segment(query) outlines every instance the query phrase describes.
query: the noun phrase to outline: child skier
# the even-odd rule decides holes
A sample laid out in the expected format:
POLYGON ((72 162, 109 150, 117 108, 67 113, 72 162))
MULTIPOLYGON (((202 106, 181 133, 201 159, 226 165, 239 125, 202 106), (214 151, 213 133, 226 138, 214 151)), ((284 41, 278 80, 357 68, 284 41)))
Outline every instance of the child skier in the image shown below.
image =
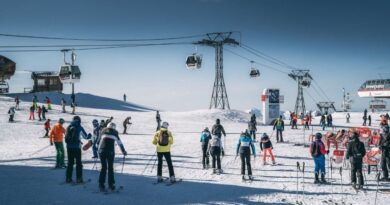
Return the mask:
POLYGON ((9 122, 14 122, 15 108, 16 107, 12 107, 8 110, 9 118, 9 122))
POLYGON ((207 126, 203 131, 202 131, 200 140, 201 144, 202 152, 202 161, 203 169, 208 169, 209 167, 209 153, 207 152, 208 150, 208 145, 211 138, 211 134, 207 126))
POLYGON ((314 169, 315 176, 315 180, 314 182, 315 184, 320 183, 319 179, 319 175, 321 175, 321 183, 326 183, 325 176, 325 156, 323 156, 327 153, 325 147, 324 143, 322 141, 322 134, 320 133, 316 133, 315 136, 316 140, 315 141, 311 143, 310 150, 311 155, 313 158, 315 165, 315 171, 314 169))
POLYGON ((64 119, 60 118, 58 122, 51 130, 49 136, 50 144, 52 147, 54 143, 56 151, 56 163, 55 168, 66 168, 65 164, 64 163, 64 149, 63 140, 65 132, 65 128, 63 127, 64 121, 65 123, 64 119))
POLYGON ((252 173, 250 156, 251 152, 250 153, 251 149, 254 157, 256 156, 255 151, 255 147, 253 143, 250 135, 247 130, 244 132, 242 132, 237 145, 236 155, 237 157, 239 153, 240 154, 241 162, 241 170, 242 180, 245 180, 245 166, 247 166, 248 172, 248 176, 249 180, 253 180, 252 173))
POLYGON ((37 114, 40 122, 42 120, 42 116, 41 118, 42 114, 42 109, 39 105, 37 108, 37 114))
POLYGON ((44 136, 44 137, 48 137, 49 136, 50 126, 50 119, 47 119, 45 123, 44 122, 44 127, 46 132, 44 136))
POLYGON ((212 157, 212 163, 213 173, 217 173, 220 174, 223 172, 221 168, 221 160, 220 158, 222 149, 222 145, 221 138, 216 136, 209 141, 208 153, 210 153, 212 157))
POLYGON ((99 185, 100 191, 105 191, 105 181, 107 170, 108 172, 108 186, 111 191, 115 191, 115 186, 114 171, 113 166, 115 155, 115 148, 114 146, 116 142, 120 148, 123 155, 126 156, 127 154, 121 141, 115 124, 115 123, 110 122, 107 127, 102 130, 101 136, 99 144, 99 152, 101 164, 101 171, 99 177, 99 185))
POLYGON ((263 150, 263 164, 265 165, 268 163, 266 162, 267 152, 270 156, 272 161, 272 164, 276 164, 274 155, 273 154, 272 149, 273 151, 273 146, 271 141, 269 137, 266 133, 264 133, 261 139, 260 144, 260 148, 262 152, 263 150))
POLYGON ((33 104, 30 108, 30 113, 29 120, 35 120, 35 116, 34 111, 35 113, 35 108, 33 104))

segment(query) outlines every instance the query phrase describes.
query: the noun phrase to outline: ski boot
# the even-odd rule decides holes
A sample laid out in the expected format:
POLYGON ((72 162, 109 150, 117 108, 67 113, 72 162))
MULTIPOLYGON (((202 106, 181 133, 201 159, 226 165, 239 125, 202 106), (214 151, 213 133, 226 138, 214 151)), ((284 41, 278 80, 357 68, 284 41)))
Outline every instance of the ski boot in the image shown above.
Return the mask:
POLYGON ((223 170, 222 169, 218 169, 218 174, 222 174, 223 172, 223 170))
POLYGON ((77 184, 82 184, 84 182, 82 178, 78 178, 76 181, 77 184))
POLYGON ((356 183, 354 182, 352 182, 352 188, 356 189, 357 187, 356 183))
POLYGON ((213 168, 213 174, 216 174, 217 173, 217 169, 213 168))
POLYGON ((175 176, 171 176, 170 179, 170 183, 175 183, 176 181, 175 176))
POLYGON ((249 180, 253 180, 254 179, 252 175, 248 175, 249 180))
POLYGON ((158 176, 157 179, 157 183, 159 183, 163 182, 163 180, 162 176, 158 176))
POLYGON ((74 181, 70 178, 67 178, 65 182, 68 183, 72 183, 74 181))
POLYGON ((103 185, 101 184, 100 183, 99 188, 100 192, 105 192, 106 191, 105 188, 104 183, 103 185))
POLYGON ((267 162, 265 161, 263 161, 263 165, 267 165, 267 162))
POLYGON ((325 179, 325 175, 323 172, 321 175, 321 183, 327 183, 327 181, 325 179))
POLYGON ((320 183, 318 173, 315 173, 315 179, 314 184, 316 184, 320 183))
POLYGON ((272 162, 273 165, 276 165, 276 163, 274 159, 272 162))
POLYGON ((115 191, 116 189, 115 185, 113 184, 114 185, 110 185, 109 188, 111 191, 115 191))

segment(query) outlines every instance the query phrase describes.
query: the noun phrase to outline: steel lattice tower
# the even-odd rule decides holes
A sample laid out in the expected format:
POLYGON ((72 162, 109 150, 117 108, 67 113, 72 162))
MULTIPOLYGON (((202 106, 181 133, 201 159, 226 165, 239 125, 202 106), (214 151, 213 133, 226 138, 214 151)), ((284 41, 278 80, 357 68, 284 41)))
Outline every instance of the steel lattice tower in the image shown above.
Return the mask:
POLYGON ((214 108, 219 109, 230 109, 230 107, 223 74, 223 44, 234 45, 240 45, 235 39, 230 38, 233 32, 220 32, 218 33, 213 33, 207 34, 207 38, 193 44, 196 44, 210 46, 215 48, 215 79, 211 99, 209 110, 210 109, 214 108))
POLYGON ((304 102, 303 88, 305 87, 309 87, 312 79, 311 75, 309 74, 309 70, 293 70, 292 73, 289 74, 290 77, 296 81, 297 81, 298 87, 298 93, 295 106, 294 111, 298 116, 300 112, 305 114, 306 113, 305 100, 304 102))

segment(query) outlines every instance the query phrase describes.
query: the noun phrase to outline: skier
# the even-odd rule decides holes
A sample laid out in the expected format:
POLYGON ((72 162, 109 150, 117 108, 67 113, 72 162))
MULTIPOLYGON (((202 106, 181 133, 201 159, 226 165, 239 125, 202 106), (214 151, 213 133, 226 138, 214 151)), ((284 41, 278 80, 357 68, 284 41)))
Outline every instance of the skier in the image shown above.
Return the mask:
MULTIPOLYGON (((216 119, 216 124, 213 125, 211 133, 219 138, 221 138, 223 133, 226 140, 226 133, 223 126, 221 125, 220 120, 221 119, 216 119)), ((223 146, 221 145, 220 147, 222 154, 223 157, 225 154, 223 146)))
POLYGON ((326 119, 325 115, 322 115, 320 121, 320 125, 322 126, 322 130, 325 130, 326 124, 326 119))
POLYGON ((157 146, 156 147, 157 157, 158 161, 157 178, 157 182, 159 183, 163 181, 162 174, 162 169, 163 157, 164 157, 167 163, 169 172, 170 180, 171 184, 176 182, 173 165, 172 164, 170 148, 173 143, 173 138, 172 133, 168 130, 168 126, 169 126, 168 122, 163 122, 160 129, 154 135, 152 143, 157 146))
POLYGON ((202 161, 203 169, 208 169, 209 167, 209 153, 207 152, 208 150, 208 145, 211 138, 211 134, 207 126, 203 131, 202 131, 200 140, 201 144, 202 152, 202 161))
POLYGON ((65 132, 65 128, 63 127, 64 121, 65 123, 64 119, 60 118, 58 122, 51 130, 49 134, 49 138, 50 144, 51 146, 55 145, 56 153, 56 163, 55 168, 66 168, 65 164, 64 163, 64 151, 63 140, 65 132))
POLYGON ((327 120, 327 126, 329 127, 333 127, 333 119, 331 114, 329 114, 326 116, 327 120))
POLYGON ((371 120, 371 115, 368 115, 368 126, 371 126, 371 122, 372 118, 371 120))
POLYGON ((126 102, 127 97, 125 93, 123 96, 124 103, 125 102, 126 102))
POLYGON ((157 132, 160 128, 161 118, 159 112, 160 111, 156 111, 156 118, 157 126, 156 130, 157 132))
POLYGON ((347 113, 346 118, 346 123, 350 123, 350 115, 351 114, 347 113))
POLYGON ((363 126, 366 126, 367 116, 367 109, 364 110, 363 121, 363 126))
POLYGON ((271 141, 269 137, 266 133, 263 133, 263 135, 260 142, 260 148, 262 152, 263 150, 263 163, 264 165, 268 164, 266 163, 267 151, 270 156, 272 161, 272 164, 276 164, 274 155, 273 154, 272 149, 273 151, 273 146, 271 141))
POLYGON ((309 125, 310 119, 309 115, 306 115, 305 118, 305 127, 303 128, 307 129, 305 128, 310 129, 309 125))
POLYGON ((209 141, 208 152, 209 153, 211 154, 212 158, 212 166, 214 175, 216 173, 220 174, 223 172, 221 168, 221 157, 220 159, 222 149, 222 145, 221 138, 217 136, 215 136, 209 141))
POLYGON ((37 109, 37 114, 40 122, 42 120, 41 115, 42 117, 42 110, 41 106, 38 106, 37 109))
POLYGON ((282 118, 282 115, 280 115, 279 119, 277 119, 274 123, 273 130, 277 129, 276 130, 276 134, 277 142, 284 142, 283 137, 284 126, 284 122, 282 118))
POLYGON ((32 101, 34 109, 38 108, 37 107, 37 104, 38 100, 36 95, 34 95, 32 101))
POLYGON ((239 153, 240 154, 241 162, 241 170, 242 180, 245 180, 245 166, 247 166, 249 180, 253 180, 252 173, 250 156, 252 151, 254 157, 256 156, 255 151, 255 147, 253 143, 250 135, 247 130, 244 132, 242 132, 238 142, 237 147, 236 155, 237 157, 239 153))
POLYGON ((387 125, 385 126, 384 126, 381 135, 380 133, 381 139, 380 137, 379 147, 382 152, 381 165, 383 176, 381 179, 383 181, 389 181, 388 171, 390 170, 390 139, 389 126, 387 125))
POLYGON ((16 96, 15 99, 15 104, 16 102, 15 109, 18 110, 19 110, 19 106, 20 102, 19 96, 16 96))
POLYGON ((51 103, 51 101, 49 97, 47 96, 46 95, 45 100, 47 104, 47 108, 48 110, 52 110, 51 103))
POLYGON ((297 125, 298 119, 296 114, 294 114, 292 120, 292 128, 290 129, 298 129, 297 125))
POLYGON ((303 127, 304 123, 304 115, 302 112, 299 117, 299 119, 301 120, 301 124, 303 127))
POLYGON ((66 173, 66 183, 70 183, 73 182, 72 178, 73 166, 76 160, 76 183, 83 183, 82 171, 81 152, 81 136, 85 139, 89 139, 91 136, 91 134, 87 134, 84 129, 81 125, 81 118, 78 116, 74 116, 72 121, 68 127, 67 126, 65 140, 67 149, 68 163, 66 173))
POLYGON ((101 130, 98 120, 94 119, 92 122, 93 128, 92 143, 92 147, 93 157, 91 158, 95 159, 98 158, 98 148, 97 146, 99 141, 101 130))
POLYGON ((320 183, 319 179, 319 175, 321 175, 321 183, 326 183, 325 176, 325 157, 326 151, 325 146, 321 139, 322 138, 322 134, 320 133, 316 133, 315 136, 316 140, 311 144, 310 149, 311 157, 312 155, 315 165, 315 171, 314 169, 315 176, 315 180, 314 182, 315 184, 320 183))
POLYGON ((14 122, 15 108, 16 107, 12 107, 8 110, 9 118, 9 122, 14 122))
POLYGON ((45 123, 44 122, 44 127, 46 132, 44 136, 44 137, 48 137, 49 136, 50 126, 50 119, 47 119, 45 123))
POLYGON ((253 139, 253 141, 256 141, 256 132, 257 130, 256 123, 257 125, 256 121, 252 121, 248 122, 248 129, 250 133, 249 133, 250 135, 253 139))
POLYGON ((65 105, 66 107, 66 102, 64 98, 61 99, 62 113, 66 113, 66 108, 65 105))
POLYGON ((124 129, 123 134, 127 134, 126 130, 127 132, 127 125, 131 125, 133 123, 130 122, 131 118, 132 117, 128 117, 124 120, 123 125, 124 129))
POLYGON ((351 167, 351 181, 353 188, 360 189, 362 189, 364 183, 362 169, 363 157, 365 156, 366 152, 364 145, 359 139, 359 135, 356 131, 352 135, 352 140, 349 144, 347 150, 346 159, 352 158, 350 159, 351 167), (358 185, 356 185, 356 176, 358 179, 358 185))
POLYGON ((72 113, 74 116, 75 113, 77 104, 73 101, 71 103, 72 113))
POLYGON ((123 155, 126 156, 127 154, 121 141, 115 124, 115 123, 110 122, 107 127, 102 130, 99 145, 99 153, 101 164, 101 171, 99 177, 99 187, 100 191, 105 191, 105 181, 107 170, 108 172, 108 185, 110 190, 115 191, 115 187, 114 170, 113 166, 115 155, 115 141, 120 148, 123 155))
POLYGON ((46 114, 48 111, 44 105, 42 105, 42 119, 45 120, 46 120, 46 114))
POLYGON ((252 113, 251 117, 251 121, 254 122, 256 122, 256 117, 255 113, 252 113))
POLYGON ((35 108, 33 104, 30 108, 30 113, 29 120, 35 120, 35 116, 34 111, 35 113, 35 108))

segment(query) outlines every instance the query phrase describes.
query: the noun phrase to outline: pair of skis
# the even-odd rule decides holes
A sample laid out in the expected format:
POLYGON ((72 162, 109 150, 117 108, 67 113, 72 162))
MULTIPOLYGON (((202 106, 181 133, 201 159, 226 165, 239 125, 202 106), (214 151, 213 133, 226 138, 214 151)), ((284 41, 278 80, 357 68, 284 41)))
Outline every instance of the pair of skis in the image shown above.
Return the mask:
POLYGON ((168 177, 164 177, 162 181, 158 181, 153 183, 153 185, 164 184, 167 186, 169 186, 179 183, 183 181, 182 179, 177 179, 173 182, 168 181, 171 179, 168 177))

